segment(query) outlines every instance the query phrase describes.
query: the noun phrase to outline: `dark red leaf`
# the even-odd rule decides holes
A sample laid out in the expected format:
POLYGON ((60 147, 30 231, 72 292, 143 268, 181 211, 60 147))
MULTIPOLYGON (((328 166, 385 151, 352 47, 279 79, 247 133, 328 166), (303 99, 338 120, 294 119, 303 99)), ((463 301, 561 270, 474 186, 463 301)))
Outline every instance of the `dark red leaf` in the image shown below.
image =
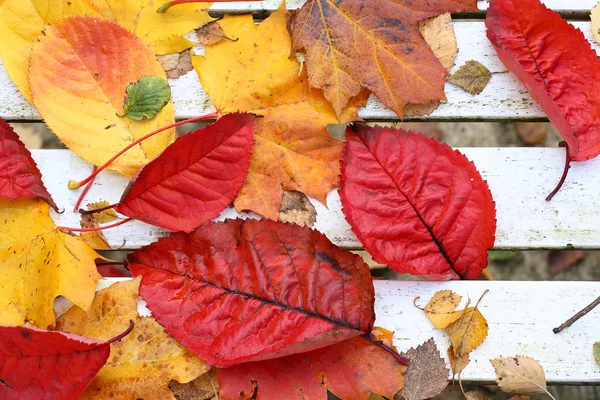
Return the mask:
POLYGON ((233 201, 244 181, 248 171, 253 141, 253 114, 228 114, 210 125, 179 138, 160 155, 141 170, 135 182, 115 209, 119 213, 148 223, 175 231, 189 232, 216 216, 233 201))
POLYGON ((30 153, 9 124, 4 120, 0 118, 0 198, 11 200, 26 198, 35 198, 39 197, 46 201, 53 208, 58 211, 58 208, 43 184, 41 174, 36 164, 33 160, 30 153))
POLYGON ((0 398, 7 400, 17 399, 62 400, 74 399, 80 395, 106 362, 110 354, 110 343, 89 339, 72 334, 21 327, 0 327, 0 398))
POLYGON ((408 368, 401 364, 390 354, 361 337, 357 337, 322 349, 271 360, 243 364, 223 369, 216 369, 219 383, 219 392, 223 400, 250 399, 256 391, 256 400, 296 400, 301 399, 326 400, 328 390, 344 400, 367 400, 371 392, 379 394, 391 399, 403 386, 403 374, 408 368))
POLYGON ((558 13, 548 9, 537 0, 492 0, 486 16, 487 35, 494 46, 500 59, 512 73, 514 73, 536 101, 540 104, 552 123, 558 130, 569 146, 570 159, 574 161, 583 161, 597 156, 600 152, 600 92, 595 84, 600 81, 600 59, 584 37, 583 33, 564 20, 558 13))
POLYGON ((369 269, 361 258, 332 244, 323 234, 305 227, 267 220, 236 220, 206 223, 190 234, 175 233, 129 255, 129 267, 134 276, 143 276, 140 292, 156 319, 168 332, 210 364, 223 367, 245 362, 269 359, 316 349, 369 332, 374 321, 374 291, 369 269))
POLYGON ((347 129, 346 136, 347 140, 343 155, 340 193, 344 214, 360 241, 377 262, 385 264, 399 272, 432 277, 441 279, 476 278, 487 264, 487 250, 493 246, 496 226, 495 205, 488 187, 471 162, 458 151, 454 151, 447 145, 413 132, 380 127, 354 126, 347 129))

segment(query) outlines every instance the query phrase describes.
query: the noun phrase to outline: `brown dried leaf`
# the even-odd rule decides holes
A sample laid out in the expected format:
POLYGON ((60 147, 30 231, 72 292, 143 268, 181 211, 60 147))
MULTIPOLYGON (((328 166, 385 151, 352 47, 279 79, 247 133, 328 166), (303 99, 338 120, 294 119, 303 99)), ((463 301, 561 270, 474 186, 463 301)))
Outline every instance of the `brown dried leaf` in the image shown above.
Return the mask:
MULTIPOLYGON (((114 209, 109 209, 98 213, 93 214, 94 220, 99 224, 103 224, 111 222, 117 219, 118 217, 114 209)), ((108 201, 100 201, 87 204, 87 210, 93 210, 104 207, 109 206, 108 201)))
MULTIPOLYGON (((82 232, 80 235, 81 239, 88 245, 94 249, 99 250, 111 250, 111 248, 103 233, 100 231, 92 231, 90 232, 82 232)), ((99 225, 94 218, 94 215, 82 214, 81 217, 80 224, 81 228, 87 229, 92 228, 97 228, 99 225)))
POLYGON ((183 384, 173 380, 169 383, 169 388, 173 393, 177 400, 206 400, 211 399, 218 395, 219 388, 215 369, 211 369, 211 370, 193 381, 183 384))
POLYGON ((525 144, 530 145, 536 145, 541 143, 545 141, 547 136, 547 132, 548 124, 543 122, 516 122, 515 125, 517 135, 521 141, 525 144))
POLYGON ((556 274, 565 270, 573 266, 584 259, 588 254, 588 252, 584 250, 559 250, 555 251, 551 251, 548 256, 548 269, 551 274, 556 274))
POLYGON ((495 369, 497 378, 497 382, 501 390, 507 393, 512 393, 528 395, 547 393, 545 376, 544 371, 540 364, 535 360, 529 357, 516 355, 518 356, 512 357, 497 358, 490 360, 495 369))
POLYGON ((282 202, 278 217, 279 221, 293 223, 303 226, 312 227, 315 223, 317 214, 314 207, 306 195, 297 191, 284 191, 282 198, 282 202))
POLYGON ((184 75, 193 69, 190 51, 186 50, 180 53, 161 55, 157 56, 157 59, 165 71, 168 78, 172 79, 176 79, 184 75))
POLYGON ((465 396, 467 400, 493 400, 492 398, 481 391, 479 390, 476 390, 465 393, 465 396))
POLYGON ((531 398, 530 396, 520 395, 516 395, 511 397, 507 400, 530 400, 531 398))
POLYGON ((465 354, 461 357, 457 357, 454 353, 453 348, 449 346, 448 351, 448 355, 450 363, 451 369, 453 375, 460 374, 465 367, 467 366, 470 361, 469 354, 465 354))
POLYGON ((482 64, 477 61, 472 60, 468 61, 453 74, 448 79, 447 81, 464 89, 468 92, 474 95, 481 93, 488 83, 491 78, 491 72, 482 64))
MULTIPOLYGON (((443 359, 433 339, 431 337, 428 341, 414 349, 412 348, 402 355, 408 358, 410 362, 408 369, 404 375, 405 386, 402 392, 403 398, 407 400, 424 400, 435 396, 442 392, 447 385, 449 372, 443 359)), ((399 398, 397 394, 396 398, 399 398)))
POLYGON ((196 30, 196 34, 198 38, 198 43, 205 45, 213 45, 225 39, 233 41, 237 41, 237 39, 232 39, 227 37, 224 32, 218 20, 216 20, 207 23, 196 30))

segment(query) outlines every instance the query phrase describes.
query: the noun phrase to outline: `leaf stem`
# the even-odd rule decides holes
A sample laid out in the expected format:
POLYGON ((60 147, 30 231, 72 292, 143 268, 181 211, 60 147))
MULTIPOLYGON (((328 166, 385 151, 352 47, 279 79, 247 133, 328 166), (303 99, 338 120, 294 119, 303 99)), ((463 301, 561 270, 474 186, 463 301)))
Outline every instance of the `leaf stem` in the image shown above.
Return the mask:
POLYGON ((570 168, 570 161, 569 148, 568 144, 564 141, 563 141, 558 145, 561 147, 565 147, 566 151, 565 167, 564 168, 562 176, 557 185, 555 189, 547 196, 545 200, 547 201, 551 201, 554 196, 560 189, 564 183, 566 179, 568 172, 570 168))
POLYGON ((60 229, 62 229, 66 230, 70 232, 88 232, 99 231, 119 226, 124 224, 133 220, 132 218, 127 218, 116 223, 109 225, 102 226, 98 227, 88 228, 76 228, 60 227, 60 229))
POLYGON ((106 206, 94 209, 88 210, 83 209, 79 209, 78 212, 84 215, 99 213, 104 211, 112 209, 118 205, 120 203, 114 203, 116 204, 111 204, 106 206))
POLYGON ((591 303, 583 309, 570 318, 558 327, 554 328, 553 331, 556 334, 560 332, 569 327, 578 320, 587 314, 597 306, 600 304, 600 296, 591 303))
MULTIPOLYGON (((199 2, 203 2, 203 0, 175 0, 164 3, 157 11, 157 13, 166 13, 171 7, 179 4, 192 3, 199 2)), ((212 0, 212 2, 240 2, 251 1, 249 2, 256 1, 263 1, 261 0, 212 0)))
POLYGON ((387 346, 381 341, 376 340, 372 338, 369 334, 363 334, 361 337, 391 354, 399 363, 407 366, 410 364, 410 360, 403 356, 393 349, 387 346))
POLYGON ((129 334, 133 329, 134 328, 134 324, 133 320, 130 320, 130 324, 128 328, 122 333, 115 337, 107 341, 107 343, 111 344, 115 342, 119 341, 129 334))
POLYGON ((111 164, 115 160, 124 153, 141 142, 163 131, 185 124, 204 120, 217 117, 217 112, 209 114, 180 121, 158 129, 136 140, 121 150, 101 166, 94 170, 92 174, 83 180, 78 182, 72 180, 68 182, 68 187, 71 191, 79 188, 86 184, 90 181, 95 178, 95 176, 111 164))
MULTIPOLYGON (((81 193, 76 202, 73 209, 73 212, 77 212, 80 206, 86 195, 90 189, 94 181, 95 177, 94 177, 87 183, 84 189, 81 193)), ((96 171, 97 167, 93 166, 92 174, 96 171)))

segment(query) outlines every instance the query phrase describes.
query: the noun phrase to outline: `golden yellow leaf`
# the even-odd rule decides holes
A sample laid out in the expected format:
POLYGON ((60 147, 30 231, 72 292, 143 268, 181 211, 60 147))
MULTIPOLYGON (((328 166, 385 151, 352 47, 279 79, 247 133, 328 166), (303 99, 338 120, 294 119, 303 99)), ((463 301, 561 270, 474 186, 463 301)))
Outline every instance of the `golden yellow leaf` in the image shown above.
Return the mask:
POLYGON ((488 326, 487 322, 479 310, 474 306, 463 311, 459 319, 448 326, 445 330, 450 334, 453 350, 455 355, 460 358, 467 354, 480 345, 487 336, 488 330, 488 326))
POLYGON ((169 382, 174 379, 181 383, 189 382, 208 371, 210 367, 165 332, 161 325, 152 318, 139 316, 137 310, 139 285, 141 278, 116 283, 108 288, 97 292, 88 315, 76 309, 71 309, 59 319, 57 328, 62 331, 74 333, 94 339, 106 340, 123 331, 129 326, 129 321, 133 320, 135 324, 131 333, 122 340, 111 344, 111 357, 79 399, 133 399, 156 400, 175 399, 169 388, 169 382))
POLYGON ((462 297, 450 290, 437 291, 430 301, 423 309, 425 312, 427 317, 437 329, 443 329, 460 318, 464 311, 455 311, 456 307, 460 304, 462 297))
POLYGON ((166 2, 163 0, 91 0, 104 18, 116 22, 136 35, 157 54, 168 54, 180 52, 191 47, 194 44, 182 36, 212 20, 207 11, 212 3, 205 3, 183 4, 169 8, 166 13, 157 13, 158 8, 166 2))
MULTIPOLYGON (((110 222, 115 221, 118 217, 114 209, 110 208, 97 213, 91 214, 96 223, 101 224, 109 223, 110 222)), ((95 210, 100 208, 107 207, 110 205, 108 201, 102 200, 103 201, 92 202, 87 204, 87 210, 95 210)))
POLYGON ((329 135, 326 130, 328 124, 346 122, 357 119, 357 108, 366 101, 366 93, 362 93, 344 112, 340 122, 333 109, 319 90, 309 90, 306 74, 301 72, 300 64, 294 55, 290 53, 291 39, 286 25, 288 13, 284 4, 259 25, 254 24, 252 16, 227 16, 220 21, 225 36, 238 41, 225 40, 206 48, 206 55, 193 57, 193 64, 207 93, 221 114, 243 110, 264 116, 255 121, 255 145, 247 178, 234 203, 237 210, 251 210, 272 219, 277 219, 284 190, 296 190, 324 202, 328 192, 337 186, 339 163, 343 143, 329 135))
POLYGON ((529 357, 516 355, 518 356, 512 357, 497 358, 490 360, 495 369, 498 384, 501 390, 507 393, 526 395, 531 395, 545 393, 551 396, 546 387, 546 380, 544 371, 539 362, 529 357))
POLYGON ((99 16, 99 12, 95 8, 88 0, 2 0, 0 4, 0 56, 9 76, 24 96, 31 102, 31 94, 28 76, 28 69, 30 54, 34 44, 48 22, 53 20, 57 20, 67 16, 80 15, 86 15, 99 16))
MULTIPOLYGON (((128 83, 138 81, 143 75, 152 75, 166 79, 166 75, 152 52, 141 41, 128 31, 114 23, 91 17, 71 17, 62 20, 47 28, 32 50, 30 68, 30 80, 33 102, 37 109, 53 132, 71 149, 91 164, 100 165, 134 140, 174 121, 174 109, 171 101, 152 120, 135 121, 127 117, 121 118, 116 114, 123 114, 123 100, 128 83)), ((173 141, 175 129, 170 129, 149 139, 127 151, 108 167, 131 177, 149 161, 157 156, 173 141)))
MULTIPOLYGON (((88 232, 82 232, 80 235, 81 239, 87 244, 94 249, 99 250, 112 250, 102 231, 90 231, 88 232)), ((81 215, 80 226, 86 229, 99 227, 99 223, 95 220, 93 215, 84 214, 81 215)))
POLYGON ((0 228, 0 325, 23 325, 26 321, 44 329, 55 324, 54 301, 58 296, 64 296, 82 310, 87 311, 91 305, 94 295, 96 282, 100 277, 96 270, 95 259, 101 257, 78 237, 67 234, 57 228, 49 214, 49 205, 41 199, 12 201, 0 200, 0 221, 4 221, 0 228))

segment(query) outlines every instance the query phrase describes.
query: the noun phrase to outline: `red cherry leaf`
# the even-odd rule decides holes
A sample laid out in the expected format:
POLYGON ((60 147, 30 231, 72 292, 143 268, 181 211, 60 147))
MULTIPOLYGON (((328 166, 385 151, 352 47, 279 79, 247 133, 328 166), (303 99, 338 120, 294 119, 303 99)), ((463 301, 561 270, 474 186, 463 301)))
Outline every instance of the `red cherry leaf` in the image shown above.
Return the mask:
POLYGON ((58 210, 57 206, 44 186, 41 174, 29 151, 25 147, 11 126, 4 120, 0 118, 0 198, 11 200, 26 198, 41 198, 47 202, 53 209, 58 210))
POLYGON ((297 354, 271 360, 247 363, 223 369, 216 369, 219 383, 219 392, 223 400, 234 400, 251 399, 256 392, 256 400, 269 399, 289 400, 306 399, 326 399, 328 390, 340 398, 348 400, 367 400, 371 391, 391 399, 403 386, 403 375, 407 367, 399 363, 392 355, 361 337, 357 337, 322 349, 301 354, 297 354))
POLYGON ((486 182, 481 177, 472 163, 461 153, 438 141, 410 131, 378 127, 355 126, 348 128, 342 162, 340 193, 344 214, 360 241, 377 262, 385 264, 399 272, 441 279, 476 278, 487 264, 487 250, 493 246, 496 226, 494 203, 486 182))
POLYGON ((235 220, 206 223, 190 234, 175 233, 129 255, 129 268, 135 276, 143 276, 140 292, 156 319, 172 335, 209 364, 224 367, 240 363, 274 358, 324 347, 371 331, 374 320, 374 291, 369 269, 360 257, 334 245, 320 232, 296 225, 266 220, 235 220))
POLYGON ((557 13, 547 8, 537 0, 492 0, 486 16, 487 36, 494 46, 500 59, 512 73, 514 73, 535 100, 539 103, 550 120, 568 144, 570 159, 574 161, 584 161, 600 154, 600 91, 595 85, 600 79, 600 59, 585 38, 582 32, 567 22, 557 13))
POLYGON ((77 398, 105 364, 110 354, 110 343, 89 339, 74 334, 21 327, 0 327, 0 398, 5 400, 20 399, 69 400, 77 398))
POLYGON ((244 181, 248 171, 253 141, 253 114, 228 114, 210 125, 179 138, 160 155, 142 169, 129 190, 119 204, 115 207, 116 211, 130 217, 171 230, 189 232, 216 216, 233 201, 244 181))

